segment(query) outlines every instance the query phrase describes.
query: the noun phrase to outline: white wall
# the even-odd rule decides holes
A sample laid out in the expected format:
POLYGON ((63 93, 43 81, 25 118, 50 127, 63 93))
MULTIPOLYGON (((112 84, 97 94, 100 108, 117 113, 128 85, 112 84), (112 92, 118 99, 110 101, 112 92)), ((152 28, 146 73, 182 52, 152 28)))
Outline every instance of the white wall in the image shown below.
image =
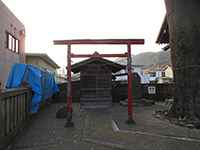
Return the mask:
MULTIPOLYGON (((143 74, 142 68, 140 67, 134 67, 132 72, 138 73, 138 75, 139 75, 141 79, 141 83, 145 84, 143 83, 149 83, 149 77, 147 75, 143 74)), ((125 75, 123 76, 117 77, 116 80, 119 81, 127 81, 128 79, 127 75, 125 75)), ((116 73, 119 74, 127 73, 127 70, 122 70, 119 72, 116 73)))
POLYGON ((165 76, 168 77, 173 78, 173 71, 171 67, 168 67, 165 71, 165 76))

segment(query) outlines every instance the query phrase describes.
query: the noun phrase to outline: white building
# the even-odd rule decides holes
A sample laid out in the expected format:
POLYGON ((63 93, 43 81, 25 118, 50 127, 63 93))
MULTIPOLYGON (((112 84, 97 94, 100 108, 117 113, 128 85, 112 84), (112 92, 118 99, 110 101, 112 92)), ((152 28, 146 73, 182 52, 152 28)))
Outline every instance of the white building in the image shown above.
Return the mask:
POLYGON ((150 82, 163 83, 167 82, 171 82, 173 79, 173 71, 171 66, 166 64, 164 65, 152 65, 149 67, 143 70, 144 74, 147 76, 148 76, 150 82))
MULTIPOLYGON (((133 73, 137 73, 139 76, 141 80, 141 83, 144 84, 150 83, 149 80, 148 76, 143 73, 143 68, 142 70, 143 66, 144 65, 132 65, 132 71, 133 73)), ((117 76, 116 79, 116 81, 127 81, 128 78, 127 73, 128 73, 127 68, 126 70, 122 70, 116 73, 117 74, 121 74, 121 76, 117 76)))

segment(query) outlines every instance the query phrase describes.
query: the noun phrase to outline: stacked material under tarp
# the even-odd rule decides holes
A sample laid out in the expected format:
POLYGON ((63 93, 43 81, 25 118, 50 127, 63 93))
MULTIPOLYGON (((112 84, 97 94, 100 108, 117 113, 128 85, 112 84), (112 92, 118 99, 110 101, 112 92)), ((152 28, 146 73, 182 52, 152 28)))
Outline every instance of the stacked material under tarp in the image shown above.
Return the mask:
POLYGON ((6 88, 17 88, 21 86, 22 86, 23 83, 27 83, 31 88, 33 92, 32 101, 30 108, 30 112, 35 113, 37 112, 41 103, 42 102, 46 100, 50 97, 55 93, 59 91, 57 84, 56 84, 54 79, 54 75, 48 72, 42 70, 32 65, 22 64, 14 64, 12 67, 11 71, 10 71, 6 86, 6 88))

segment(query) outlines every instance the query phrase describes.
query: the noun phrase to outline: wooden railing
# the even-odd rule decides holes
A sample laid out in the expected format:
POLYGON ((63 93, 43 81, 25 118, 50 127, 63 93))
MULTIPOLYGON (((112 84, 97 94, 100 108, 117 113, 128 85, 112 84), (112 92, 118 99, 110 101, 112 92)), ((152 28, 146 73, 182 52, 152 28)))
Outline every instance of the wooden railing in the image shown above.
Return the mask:
POLYGON ((11 89, 3 91, 0 94, 0 150, 4 148, 16 135, 18 131, 22 128, 27 121, 29 117, 29 108, 31 100, 31 90, 27 88, 19 88, 17 89, 11 89))

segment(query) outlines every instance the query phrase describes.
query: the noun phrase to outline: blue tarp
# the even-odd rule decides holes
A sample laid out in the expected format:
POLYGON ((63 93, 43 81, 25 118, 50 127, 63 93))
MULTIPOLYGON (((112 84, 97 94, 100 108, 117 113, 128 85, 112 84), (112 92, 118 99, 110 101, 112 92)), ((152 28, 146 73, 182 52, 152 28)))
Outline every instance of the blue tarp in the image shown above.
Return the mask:
POLYGON ((50 97, 55 93, 59 91, 57 84, 55 83, 54 76, 53 74, 42 70, 32 65, 22 64, 14 64, 9 74, 9 76, 6 84, 6 88, 16 88, 20 87, 23 82, 26 82, 31 88, 33 92, 32 102, 31 105, 30 110, 33 114, 34 113, 38 112, 39 107, 41 102, 46 100, 50 97))

